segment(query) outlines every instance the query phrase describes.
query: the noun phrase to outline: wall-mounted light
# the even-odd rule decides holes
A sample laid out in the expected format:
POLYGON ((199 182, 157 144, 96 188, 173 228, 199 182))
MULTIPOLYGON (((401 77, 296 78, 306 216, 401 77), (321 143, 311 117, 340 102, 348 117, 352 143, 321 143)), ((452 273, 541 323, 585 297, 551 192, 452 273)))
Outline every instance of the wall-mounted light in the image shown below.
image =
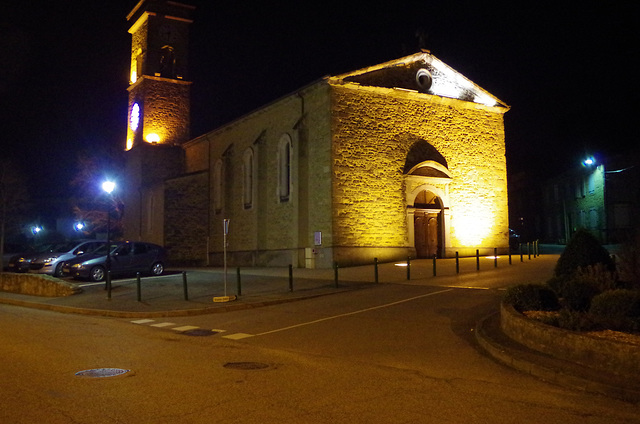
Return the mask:
POLYGON ((151 133, 146 135, 146 141, 150 143, 156 143, 160 142, 160 137, 158 134, 154 133, 151 133))
POLYGON ((596 162, 593 156, 589 156, 582 162, 583 166, 591 166, 595 164, 596 162))

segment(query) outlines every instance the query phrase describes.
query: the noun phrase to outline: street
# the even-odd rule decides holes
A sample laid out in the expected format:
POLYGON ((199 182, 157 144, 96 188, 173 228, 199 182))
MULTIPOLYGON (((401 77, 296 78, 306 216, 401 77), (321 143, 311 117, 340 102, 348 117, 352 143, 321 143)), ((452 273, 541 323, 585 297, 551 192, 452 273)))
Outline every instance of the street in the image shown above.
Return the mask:
POLYGON ((78 316, 0 305, 1 390, 0 423, 273 423, 278 422, 317 423, 639 423, 638 406, 556 386, 504 367, 483 354, 475 344, 473 329, 477 320, 496 310, 502 293, 501 287, 461 288, 413 284, 382 284, 358 290, 313 299, 227 313, 153 320, 78 316), (116 377, 89 378, 75 375, 81 371, 105 368, 131 370, 116 377))

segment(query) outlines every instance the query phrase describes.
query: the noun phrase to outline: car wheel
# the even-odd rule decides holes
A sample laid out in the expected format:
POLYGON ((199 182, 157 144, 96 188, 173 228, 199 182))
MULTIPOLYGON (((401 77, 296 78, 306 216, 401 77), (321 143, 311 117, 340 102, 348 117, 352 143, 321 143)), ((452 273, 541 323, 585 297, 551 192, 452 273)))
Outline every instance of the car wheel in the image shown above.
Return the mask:
POLYGON ((162 263, 161 262, 157 262, 152 265, 151 272, 152 275, 157 276, 162 275, 164 271, 164 267, 162 263))
POLYGON ((90 278, 92 281, 97 282, 102 281, 105 277, 105 269, 101 266, 94 266, 90 271, 90 278))
POLYGON ((62 267, 63 269, 63 263, 59 263, 56 267, 54 273, 54 277, 59 277, 57 278, 63 277, 63 272, 62 267))

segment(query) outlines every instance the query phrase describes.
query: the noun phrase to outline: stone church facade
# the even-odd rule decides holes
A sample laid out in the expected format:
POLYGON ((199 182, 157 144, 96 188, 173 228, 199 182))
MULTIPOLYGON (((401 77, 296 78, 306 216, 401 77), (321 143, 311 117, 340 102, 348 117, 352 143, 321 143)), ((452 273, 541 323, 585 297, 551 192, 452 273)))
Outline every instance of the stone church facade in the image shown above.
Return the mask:
MULTIPOLYGON (((335 262, 342 266, 414 258, 462 256, 508 249, 508 204, 503 115, 510 107, 425 51, 349 73, 323 78, 213 131, 192 139, 184 136, 189 120, 181 115, 188 86, 185 74, 166 73, 162 53, 174 49, 173 58, 178 58, 186 44, 191 7, 172 2, 142 0, 130 15, 133 36, 132 65, 137 74, 130 87, 126 233, 127 237, 165 244, 175 262, 221 265, 224 251, 233 266, 266 266, 331 267, 335 262), (150 42, 157 37, 166 37, 166 32, 177 33, 172 44, 150 42), (135 131, 131 124, 135 112, 141 115, 135 131), (176 96, 176 107, 161 111, 176 96), (160 49, 154 58, 151 49, 160 49)), ((169 68, 180 69, 178 61, 169 68)))

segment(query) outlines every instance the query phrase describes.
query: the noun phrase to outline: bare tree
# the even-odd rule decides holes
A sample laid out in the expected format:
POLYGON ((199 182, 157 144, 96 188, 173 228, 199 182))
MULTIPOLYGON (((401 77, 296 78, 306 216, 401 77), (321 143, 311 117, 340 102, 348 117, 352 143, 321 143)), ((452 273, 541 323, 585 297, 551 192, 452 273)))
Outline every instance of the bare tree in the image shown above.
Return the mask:
POLYGON ((9 159, 0 159, 0 270, 4 269, 3 257, 5 241, 8 234, 18 234, 26 211, 29 203, 29 197, 25 178, 18 166, 9 159))

